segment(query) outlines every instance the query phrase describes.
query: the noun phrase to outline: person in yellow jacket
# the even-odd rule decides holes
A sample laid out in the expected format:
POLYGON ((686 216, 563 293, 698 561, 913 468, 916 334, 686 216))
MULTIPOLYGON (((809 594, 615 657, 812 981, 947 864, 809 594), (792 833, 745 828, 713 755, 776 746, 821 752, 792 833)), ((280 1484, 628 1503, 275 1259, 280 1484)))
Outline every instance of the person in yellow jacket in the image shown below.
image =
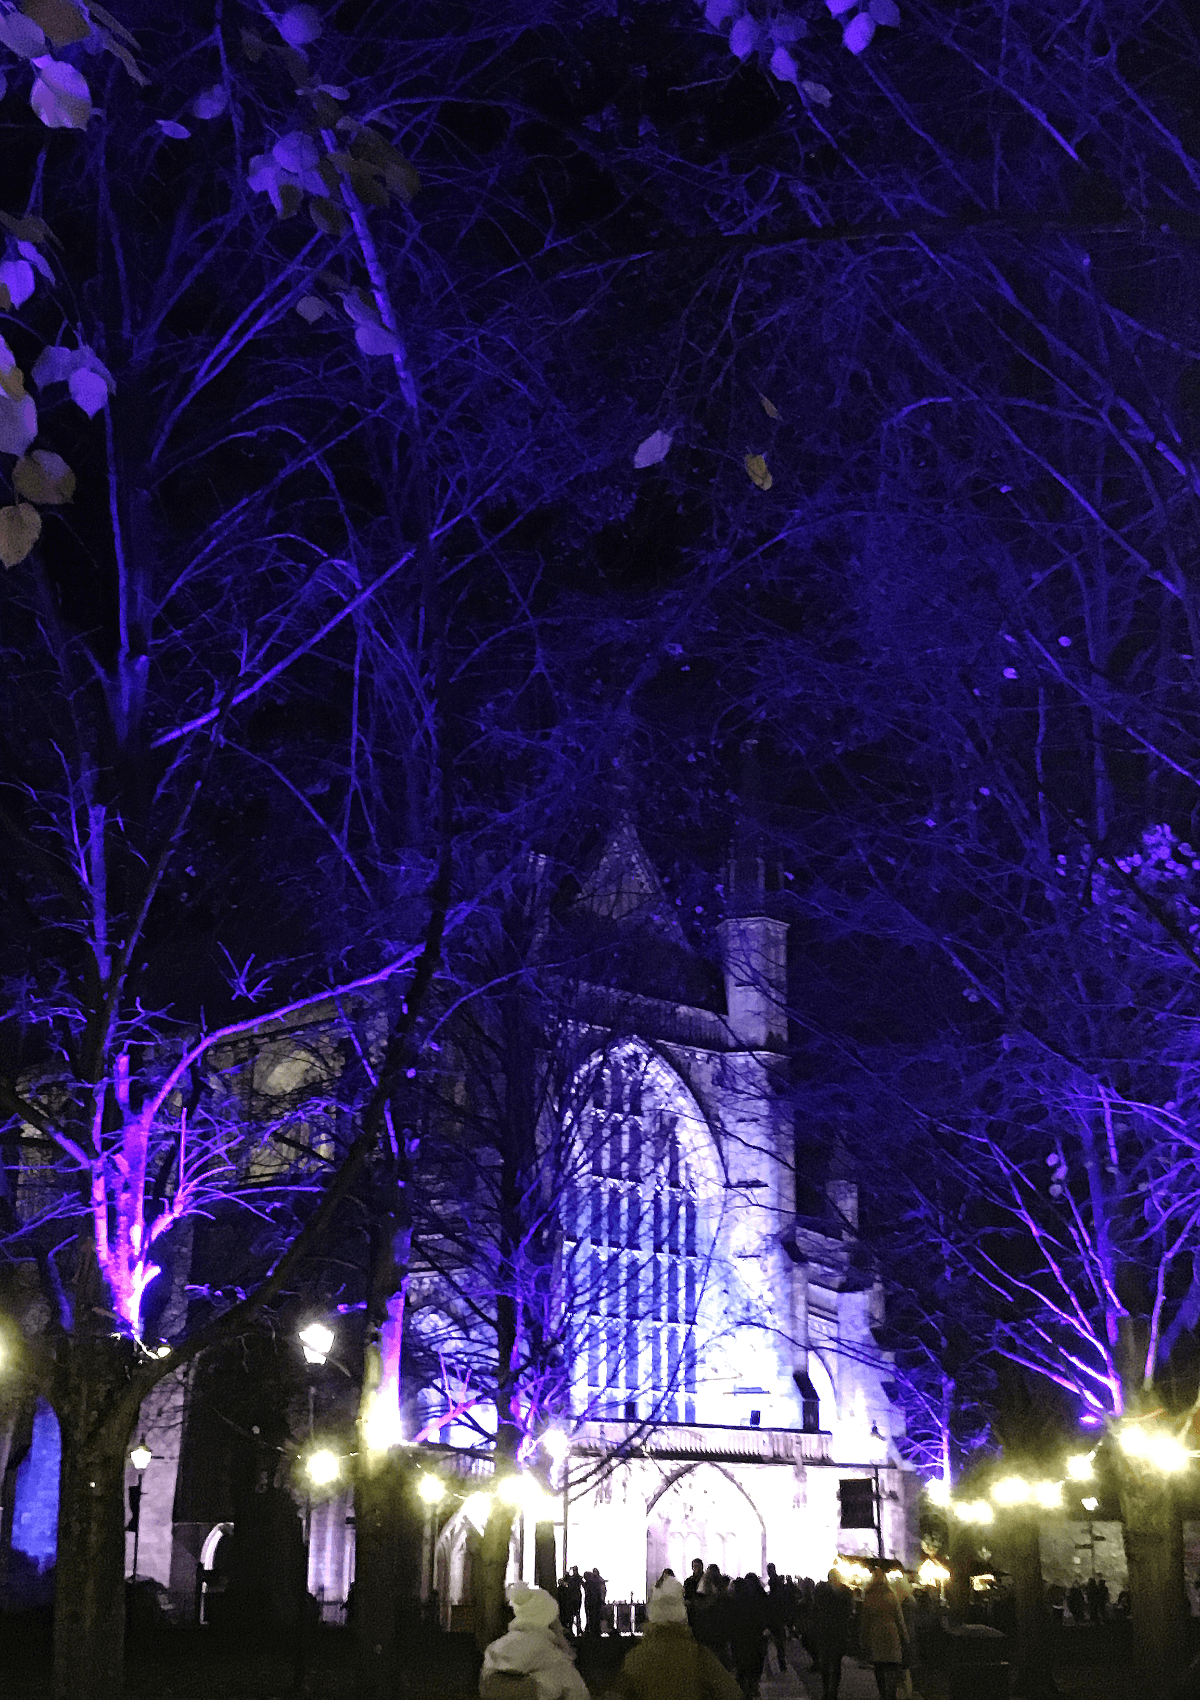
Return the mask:
POLYGON ((907 1634, 901 1609, 881 1564, 872 1564, 872 1577, 862 1595, 859 1618, 860 1655, 873 1665, 880 1700, 896 1700, 897 1687, 907 1649, 907 1634))
POLYGON ((666 1576, 654 1590, 648 1604, 648 1623, 642 1642, 628 1653, 617 1675, 612 1692, 622 1700, 743 1700, 742 1689, 710 1649, 696 1640, 689 1625, 683 1586, 675 1576, 666 1576))

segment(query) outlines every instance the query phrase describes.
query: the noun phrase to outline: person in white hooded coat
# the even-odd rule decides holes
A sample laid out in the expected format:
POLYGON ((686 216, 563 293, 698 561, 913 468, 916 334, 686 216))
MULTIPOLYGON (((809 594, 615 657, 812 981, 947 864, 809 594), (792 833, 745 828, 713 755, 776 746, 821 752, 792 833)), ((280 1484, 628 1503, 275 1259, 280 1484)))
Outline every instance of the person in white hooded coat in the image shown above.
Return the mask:
POLYGON ((518 1582, 508 1589, 508 1600, 514 1616, 508 1631, 486 1648, 480 1677, 480 1700, 589 1700, 589 1691, 574 1665, 574 1659, 560 1625, 557 1602, 547 1591, 518 1582))

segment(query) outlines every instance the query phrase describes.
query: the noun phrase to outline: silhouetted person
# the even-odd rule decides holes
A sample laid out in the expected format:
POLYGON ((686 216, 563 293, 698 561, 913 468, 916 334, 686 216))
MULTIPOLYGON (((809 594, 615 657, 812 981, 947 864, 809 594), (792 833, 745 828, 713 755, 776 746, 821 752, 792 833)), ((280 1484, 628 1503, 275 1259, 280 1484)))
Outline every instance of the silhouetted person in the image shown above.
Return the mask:
POLYGON ((756 1700, 764 1668, 768 1627, 769 1601, 758 1574, 750 1573, 734 1583, 730 1599, 730 1638, 736 1676, 746 1700, 756 1700))
POLYGON ((581 1616, 583 1604, 583 1581, 576 1565, 572 1567, 559 1585, 560 1614, 565 1628, 568 1632, 578 1635, 581 1629, 581 1616))
POLYGON ((822 1679, 822 1700, 838 1700, 843 1660, 849 1648, 853 1630, 854 1604, 853 1594, 836 1569, 831 1569, 827 1580, 816 1585, 809 1620, 816 1664, 822 1679))
POLYGON ((774 1564, 768 1564, 768 1626, 770 1635, 775 1646, 779 1673, 783 1673, 787 1669, 786 1644, 791 1611, 790 1592, 784 1579, 780 1577, 774 1564))
POLYGON ((601 1634, 606 1596, 606 1583, 597 1568, 585 1572, 583 1578, 583 1594, 585 1621, 585 1632, 588 1636, 597 1637, 601 1634))

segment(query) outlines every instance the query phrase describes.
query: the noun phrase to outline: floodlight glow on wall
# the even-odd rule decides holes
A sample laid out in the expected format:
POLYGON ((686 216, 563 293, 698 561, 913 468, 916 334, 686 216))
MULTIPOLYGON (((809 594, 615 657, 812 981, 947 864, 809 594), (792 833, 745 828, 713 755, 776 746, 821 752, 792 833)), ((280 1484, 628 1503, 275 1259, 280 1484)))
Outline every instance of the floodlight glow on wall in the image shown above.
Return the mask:
POLYGON ((372 1396, 363 1424, 363 1438, 367 1450, 372 1453, 385 1452, 402 1443, 405 1439, 403 1422, 399 1409, 384 1392, 377 1392, 372 1396))
POLYGON ((324 1324, 317 1322, 308 1325, 300 1331, 298 1337, 301 1343, 306 1361, 311 1364, 322 1365, 327 1361, 335 1342, 335 1332, 324 1324))
POLYGON ((479 1534, 483 1534, 491 1511, 493 1496, 486 1491, 478 1490, 467 1497, 462 1506, 462 1513, 479 1534))
POLYGON ((569 1453, 571 1444, 569 1437, 562 1430, 552 1428, 544 1433, 541 1438, 541 1443, 550 1459, 556 1466, 561 1464, 569 1453))

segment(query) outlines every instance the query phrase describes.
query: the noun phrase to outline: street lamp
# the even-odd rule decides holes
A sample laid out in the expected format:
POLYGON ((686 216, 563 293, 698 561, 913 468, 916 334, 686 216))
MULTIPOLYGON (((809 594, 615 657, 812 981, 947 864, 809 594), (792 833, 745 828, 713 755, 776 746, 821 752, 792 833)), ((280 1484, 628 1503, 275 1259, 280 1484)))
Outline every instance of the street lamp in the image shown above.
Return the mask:
POLYGON ((422 1597, 427 1603, 431 1603, 435 1591, 436 1569, 435 1519, 438 1508, 446 1497, 447 1489, 445 1483, 435 1475, 425 1472, 417 1482, 417 1492, 426 1509, 423 1544, 428 1553, 428 1563, 422 1562, 422 1597))
POLYGON ((313 1486, 322 1487, 329 1486, 339 1479, 341 1471, 341 1459, 329 1449, 319 1449, 307 1455, 305 1462, 305 1470, 309 1481, 313 1486))
POLYGON ((298 1331, 298 1337, 303 1349, 305 1360, 311 1365, 324 1365, 333 1349, 336 1337, 334 1331, 323 1323, 315 1322, 298 1331))
POLYGON ((420 1479, 417 1485, 418 1495, 426 1505, 433 1509, 440 1505, 444 1499, 447 1491, 445 1484, 436 1476, 426 1473, 420 1479))
POLYGON ((140 1525, 143 1475, 151 1462, 153 1455, 143 1436, 129 1454, 129 1459, 137 1475, 136 1482, 129 1487, 129 1499, 130 1517, 127 1527, 134 1535, 131 1583, 136 1585, 139 1559, 140 1525))

